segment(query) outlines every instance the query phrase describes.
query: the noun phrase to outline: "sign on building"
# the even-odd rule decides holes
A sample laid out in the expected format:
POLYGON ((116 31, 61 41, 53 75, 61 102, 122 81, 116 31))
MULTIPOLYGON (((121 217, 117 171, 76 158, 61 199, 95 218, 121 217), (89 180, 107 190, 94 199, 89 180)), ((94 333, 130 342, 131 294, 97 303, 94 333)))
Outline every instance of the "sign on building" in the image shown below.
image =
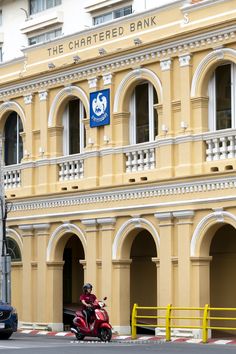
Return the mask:
POLYGON ((90 127, 96 127, 110 124, 110 90, 108 89, 103 89, 105 90, 101 90, 94 92, 90 93, 90 127))

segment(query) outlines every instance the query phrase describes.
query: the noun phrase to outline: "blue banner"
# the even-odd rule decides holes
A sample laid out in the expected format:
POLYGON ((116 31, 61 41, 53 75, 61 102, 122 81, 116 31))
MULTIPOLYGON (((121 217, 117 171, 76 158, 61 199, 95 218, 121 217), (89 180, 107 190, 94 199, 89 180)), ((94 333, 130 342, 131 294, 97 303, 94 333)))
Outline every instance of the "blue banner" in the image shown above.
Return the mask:
POLYGON ((110 124, 110 89, 103 89, 105 90, 101 90, 94 92, 90 93, 90 127, 96 127, 110 124))

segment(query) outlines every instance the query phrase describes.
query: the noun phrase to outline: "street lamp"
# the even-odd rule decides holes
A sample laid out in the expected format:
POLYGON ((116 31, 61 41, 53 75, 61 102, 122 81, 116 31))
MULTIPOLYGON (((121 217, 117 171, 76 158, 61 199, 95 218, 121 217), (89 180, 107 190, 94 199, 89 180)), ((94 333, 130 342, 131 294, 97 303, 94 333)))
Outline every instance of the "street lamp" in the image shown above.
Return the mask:
POLYGON ((1 268, 2 272, 1 277, 1 289, 2 301, 10 304, 11 300, 11 257, 9 254, 6 233, 6 221, 8 212, 10 212, 12 208, 12 203, 8 202, 5 202, 5 200, 3 196, 1 196, 0 199, 1 216, 2 226, 2 243, 1 264, 1 268))

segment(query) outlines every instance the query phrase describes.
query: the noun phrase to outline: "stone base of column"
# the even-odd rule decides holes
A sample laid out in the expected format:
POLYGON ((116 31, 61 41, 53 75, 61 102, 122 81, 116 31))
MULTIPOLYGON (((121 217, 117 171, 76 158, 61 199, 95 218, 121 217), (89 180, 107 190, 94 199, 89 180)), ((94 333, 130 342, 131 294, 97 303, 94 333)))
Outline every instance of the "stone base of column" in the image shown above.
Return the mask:
POLYGON ((18 329, 21 330, 35 330, 52 331, 56 331, 56 332, 65 330, 64 329, 64 327, 63 323, 46 323, 48 324, 42 323, 23 322, 19 322, 18 325, 18 329))
POLYGON ((114 333, 116 333, 120 335, 131 335, 131 327, 129 326, 113 326, 112 331, 114 333))

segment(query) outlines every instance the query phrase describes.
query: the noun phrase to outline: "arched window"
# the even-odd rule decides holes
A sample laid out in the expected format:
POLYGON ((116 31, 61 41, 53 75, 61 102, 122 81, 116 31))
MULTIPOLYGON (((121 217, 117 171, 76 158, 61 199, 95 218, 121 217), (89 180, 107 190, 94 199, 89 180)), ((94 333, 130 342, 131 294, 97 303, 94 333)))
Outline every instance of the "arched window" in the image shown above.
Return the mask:
POLYGON ((227 63, 216 68, 211 79, 209 83, 209 129, 212 131, 225 129, 232 128, 236 128, 236 107, 235 103, 236 91, 236 65, 234 64, 227 63))
POLYGON ((154 140, 158 133, 158 116, 156 110, 153 105, 158 103, 158 99, 156 91, 151 83, 144 82, 136 86, 133 93, 131 100, 130 109, 131 116, 130 123, 130 144, 136 144, 150 141, 154 141, 154 140))
POLYGON ((9 165, 21 163, 20 162, 23 156, 23 143, 22 138, 20 134, 23 130, 23 128, 22 123, 20 118, 16 112, 12 112, 8 117, 5 124, 4 134, 5 138, 4 149, 4 155, 5 165, 9 165))
POLYGON ((85 118, 85 109, 81 100, 76 98, 70 100, 66 106, 65 110, 63 114, 63 128, 64 126, 63 135, 63 154, 66 155, 74 154, 82 152, 85 145, 85 130, 83 122, 83 118, 85 118))
POLYGON ((11 238, 7 237, 7 240, 8 252, 11 257, 11 261, 14 262, 21 261, 21 254, 20 249, 16 241, 11 238))

